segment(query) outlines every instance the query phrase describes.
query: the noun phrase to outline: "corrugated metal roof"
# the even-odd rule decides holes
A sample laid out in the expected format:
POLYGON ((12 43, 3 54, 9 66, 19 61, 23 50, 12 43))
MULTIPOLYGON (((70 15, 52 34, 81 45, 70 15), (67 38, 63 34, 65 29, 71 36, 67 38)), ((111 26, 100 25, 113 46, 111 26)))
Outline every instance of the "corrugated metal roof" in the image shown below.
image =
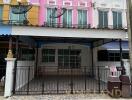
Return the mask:
POLYGON ((6 25, 0 25, 0 35, 11 35, 12 30, 12 26, 6 25))
MULTIPOLYGON (((104 44, 102 47, 106 49, 114 49, 112 50, 116 49, 120 49, 119 42, 109 42, 111 43, 104 44)), ((129 41, 122 41, 122 49, 127 50, 129 49, 128 42, 129 41)))

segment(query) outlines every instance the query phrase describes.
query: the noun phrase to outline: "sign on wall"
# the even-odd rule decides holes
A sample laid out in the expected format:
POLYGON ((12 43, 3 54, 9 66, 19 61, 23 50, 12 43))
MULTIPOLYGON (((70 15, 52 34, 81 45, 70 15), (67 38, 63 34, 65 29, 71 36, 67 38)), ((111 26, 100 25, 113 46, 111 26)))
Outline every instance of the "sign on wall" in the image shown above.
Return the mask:
POLYGON ((3 0, 3 3, 8 4, 12 1, 10 0, 3 0))

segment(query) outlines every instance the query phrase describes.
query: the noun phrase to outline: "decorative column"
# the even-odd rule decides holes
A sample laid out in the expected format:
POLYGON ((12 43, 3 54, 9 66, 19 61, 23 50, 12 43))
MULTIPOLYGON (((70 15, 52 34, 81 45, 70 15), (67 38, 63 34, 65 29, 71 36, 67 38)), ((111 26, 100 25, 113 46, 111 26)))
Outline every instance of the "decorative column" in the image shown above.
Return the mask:
POLYGON ((6 67, 6 71, 5 84, 4 97, 8 97, 12 95, 13 89, 13 72, 16 58, 5 58, 5 59, 7 62, 6 67))
POLYGON ((93 19, 93 26, 94 28, 98 28, 99 22, 98 17, 99 17, 98 13, 98 9, 96 7, 94 10, 93 17, 94 21, 93 19))
POLYGON ((13 58, 12 49, 12 38, 10 35, 9 44, 9 50, 7 56, 8 57, 4 59, 7 61, 6 68, 5 84, 4 97, 8 97, 12 95, 13 89, 13 81, 14 77, 13 79, 14 75, 13 77, 14 73, 13 74, 14 70, 15 62, 16 58, 13 58))
POLYGON ((111 9, 109 9, 108 16, 108 27, 112 29, 113 27, 113 17, 111 9))
POLYGON ((130 70, 130 64, 128 59, 122 59, 125 69, 126 75, 130 77, 129 78, 131 77, 130 70))

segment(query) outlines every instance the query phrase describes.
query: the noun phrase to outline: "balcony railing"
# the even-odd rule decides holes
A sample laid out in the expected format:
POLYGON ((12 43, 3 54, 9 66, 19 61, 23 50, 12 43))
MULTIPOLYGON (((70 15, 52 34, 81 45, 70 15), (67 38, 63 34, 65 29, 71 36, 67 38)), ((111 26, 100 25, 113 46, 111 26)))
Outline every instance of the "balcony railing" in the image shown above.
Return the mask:
POLYGON ((122 27, 122 25, 117 26, 111 25, 104 26, 98 25, 98 27, 96 28, 101 29, 113 29, 118 30, 119 28, 119 30, 123 29, 127 29, 127 27, 122 27))
POLYGON ((0 25, 27 25, 28 23, 28 21, 26 20, 0 20, 0 25))
POLYGON ((76 28, 83 29, 87 29, 91 28, 91 25, 89 24, 70 24, 56 23, 52 23, 44 22, 44 25, 42 26, 46 27, 50 27, 63 28, 76 28))
MULTIPOLYGON (((105 29, 114 30, 112 29, 117 30, 127 30, 127 27, 117 26, 119 27, 112 26, 114 25, 102 26, 98 25, 97 27, 91 27, 91 25, 89 24, 69 24, 57 23, 53 23, 43 22, 45 23, 41 26, 39 27, 45 27, 60 28, 65 28, 80 29, 105 29)), ((0 20, 0 25, 9 25, 24 26, 28 26, 26 25, 31 26, 40 26, 38 25, 32 25, 32 24, 27 21, 29 20, 0 20)))

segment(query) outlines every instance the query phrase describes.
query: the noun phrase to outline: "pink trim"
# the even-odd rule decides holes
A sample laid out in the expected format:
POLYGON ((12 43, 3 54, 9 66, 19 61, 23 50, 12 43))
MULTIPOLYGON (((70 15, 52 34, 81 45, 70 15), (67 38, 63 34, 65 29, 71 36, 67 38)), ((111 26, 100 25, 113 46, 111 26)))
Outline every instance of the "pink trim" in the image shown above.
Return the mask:
POLYGON ((73 15, 72 20, 72 24, 76 25, 78 22, 78 9, 77 11, 78 2, 75 0, 73 2, 74 7, 73 8, 73 13, 72 11, 73 15))
MULTIPOLYGON (((63 1, 62 3, 63 0, 57 0, 57 4, 58 6, 56 7, 61 8, 62 6, 63 1)), ((62 23, 62 17, 60 17, 59 19, 58 17, 57 23, 60 23, 58 24, 62 23)))
POLYGON ((35 4, 39 4, 39 0, 29 0, 31 4, 32 3, 35 4))
POLYGON ((45 21, 46 23, 46 11, 45 6, 47 2, 47 0, 40 0, 40 4, 39 15, 39 25, 43 25, 44 23, 45 21))
MULTIPOLYGON (((47 11, 46 13, 47 9, 46 7, 47 3, 48 0, 39 0, 40 4, 39 2, 40 6, 39 15, 39 25, 43 25, 44 22, 46 22, 46 15, 47 11)), ((72 2, 73 6, 72 4, 73 10, 73 15, 72 20, 73 24, 78 24, 78 2, 81 0, 72 0, 73 4, 72 2)), ((92 0, 87 0, 86 3, 87 1, 88 9, 87 7, 88 13, 88 19, 87 17, 88 21, 88 24, 91 24, 92 27, 93 23, 93 15, 92 17, 93 13, 93 10, 91 6, 91 4, 92 0)), ((56 0, 56 4, 58 8, 59 8, 63 7, 63 0, 56 0)), ((62 23, 62 17, 60 17, 59 19, 58 17, 57 23, 62 23)), ((38 1, 36 0, 31 0, 34 1, 38 1)), ((66 0, 69 1, 71 0, 66 0)))

